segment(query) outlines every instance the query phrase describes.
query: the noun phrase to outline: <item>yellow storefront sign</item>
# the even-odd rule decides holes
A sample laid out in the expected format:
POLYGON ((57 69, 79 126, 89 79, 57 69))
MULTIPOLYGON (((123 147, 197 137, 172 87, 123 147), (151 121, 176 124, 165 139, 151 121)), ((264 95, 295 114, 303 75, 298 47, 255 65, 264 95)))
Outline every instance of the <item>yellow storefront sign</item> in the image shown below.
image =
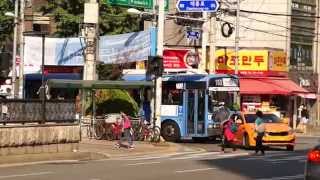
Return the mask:
POLYGON ((271 51, 269 55, 269 71, 280 72, 288 72, 287 57, 285 52, 281 51, 271 51))
MULTIPOLYGON (((268 50, 240 50, 239 53, 238 70, 241 71, 268 71, 268 50)), ((235 68, 235 62, 236 58, 234 50, 227 50, 221 49, 216 51, 216 59, 215 64, 217 72, 218 71, 227 71, 234 70, 235 68)))

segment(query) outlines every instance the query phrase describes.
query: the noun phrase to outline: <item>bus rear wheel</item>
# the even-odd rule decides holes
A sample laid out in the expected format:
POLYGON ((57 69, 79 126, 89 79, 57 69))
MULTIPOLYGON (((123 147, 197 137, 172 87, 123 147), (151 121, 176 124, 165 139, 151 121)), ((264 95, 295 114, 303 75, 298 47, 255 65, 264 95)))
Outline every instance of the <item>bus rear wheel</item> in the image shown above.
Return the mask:
POLYGON ((174 122, 168 121, 170 122, 166 122, 162 124, 161 130, 161 134, 163 138, 167 141, 171 142, 175 142, 179 140, 180 138, 180 132, 177 124, 174 122))

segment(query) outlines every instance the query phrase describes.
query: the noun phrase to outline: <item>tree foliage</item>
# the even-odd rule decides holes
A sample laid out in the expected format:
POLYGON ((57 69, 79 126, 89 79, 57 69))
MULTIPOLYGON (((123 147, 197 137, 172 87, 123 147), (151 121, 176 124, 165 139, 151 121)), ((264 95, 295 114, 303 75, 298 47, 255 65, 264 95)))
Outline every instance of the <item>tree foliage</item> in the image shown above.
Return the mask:
MULTIPOLYGON (((65 37, 76 36, 79 34, 81 25, 83 21, 84 6, 85 0, 48 0, 48 4, 39 9, 45 14, 51 15, 57 23, 57 30, 55 34, 58 37, 65 37)), ((137 31, 139 27, 138 18, 130 15, 126 12, 126 8, 112 6, 105 1, 107 0, 100 0, 99 13, 99 23, 100 35, 111 34, 117 34, 130 32, 137 31)))
POLYGON ((121 111, 131 116, 137 116, 138 110, 138 105, 135 101, 129 94, 128 92, 124 90, 112 89, 108 89, 104 90, 99 90, 97 93, 97 109, 96 111, 98 115, 112 113, 118 113, 121 111))
POLYGON ((14 18, 12 17, 5 16, 5 13, 8 12, 13 12, 14 10, 14 9, 12 1, 6 0, 1 0, 0 3, 0 47, 1 49, 6 42, 7 42, 8 38, 11 38, 11 36, 14 26, 14 18))

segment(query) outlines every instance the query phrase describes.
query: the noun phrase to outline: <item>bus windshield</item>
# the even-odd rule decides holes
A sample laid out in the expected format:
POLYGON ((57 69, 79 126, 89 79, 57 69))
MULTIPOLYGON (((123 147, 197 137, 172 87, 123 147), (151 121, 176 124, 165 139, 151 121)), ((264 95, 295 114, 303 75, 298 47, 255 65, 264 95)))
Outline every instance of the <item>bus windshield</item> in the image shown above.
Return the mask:
POLYGON ((209 95, 208 100, 209 98, 208 105, 208 111, 211 113, 215 112, 221 108, 222 107, 229 108, 227 109, 233 110, 234 100, 234 93, 232 92, 214 91, 209 91, 209 95))
POLYGON ((235 110, 233 109, 234 99, 234 94, 233 92, 215 91, 209 91, 208 111, 210 113, 212 113, 213 120, 216 121, 221 122, 229 118, 230 112, 230 110, 235 110))

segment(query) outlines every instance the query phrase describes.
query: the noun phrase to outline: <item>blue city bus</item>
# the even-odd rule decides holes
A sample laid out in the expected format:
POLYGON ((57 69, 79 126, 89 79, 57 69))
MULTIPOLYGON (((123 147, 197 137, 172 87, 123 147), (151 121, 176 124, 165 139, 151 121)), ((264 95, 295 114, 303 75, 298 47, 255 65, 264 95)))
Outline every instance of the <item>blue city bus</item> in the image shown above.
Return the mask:
POLYGON ((215 75, 200 74, 182 75, 177 74, 173 75, 167 75, 163 76, 162 85, 161 119, 161 133, 164 139, 168 141, 176 141, 184 139, 205 138, 214 138, 221 135, 221 129, 220 127, 221 119, 215 119, 216 115, 219 109, 224 108, 231 110, 235 103, 235 96, 239 91, 239 80, 236 76, 215 74, 215 75))

